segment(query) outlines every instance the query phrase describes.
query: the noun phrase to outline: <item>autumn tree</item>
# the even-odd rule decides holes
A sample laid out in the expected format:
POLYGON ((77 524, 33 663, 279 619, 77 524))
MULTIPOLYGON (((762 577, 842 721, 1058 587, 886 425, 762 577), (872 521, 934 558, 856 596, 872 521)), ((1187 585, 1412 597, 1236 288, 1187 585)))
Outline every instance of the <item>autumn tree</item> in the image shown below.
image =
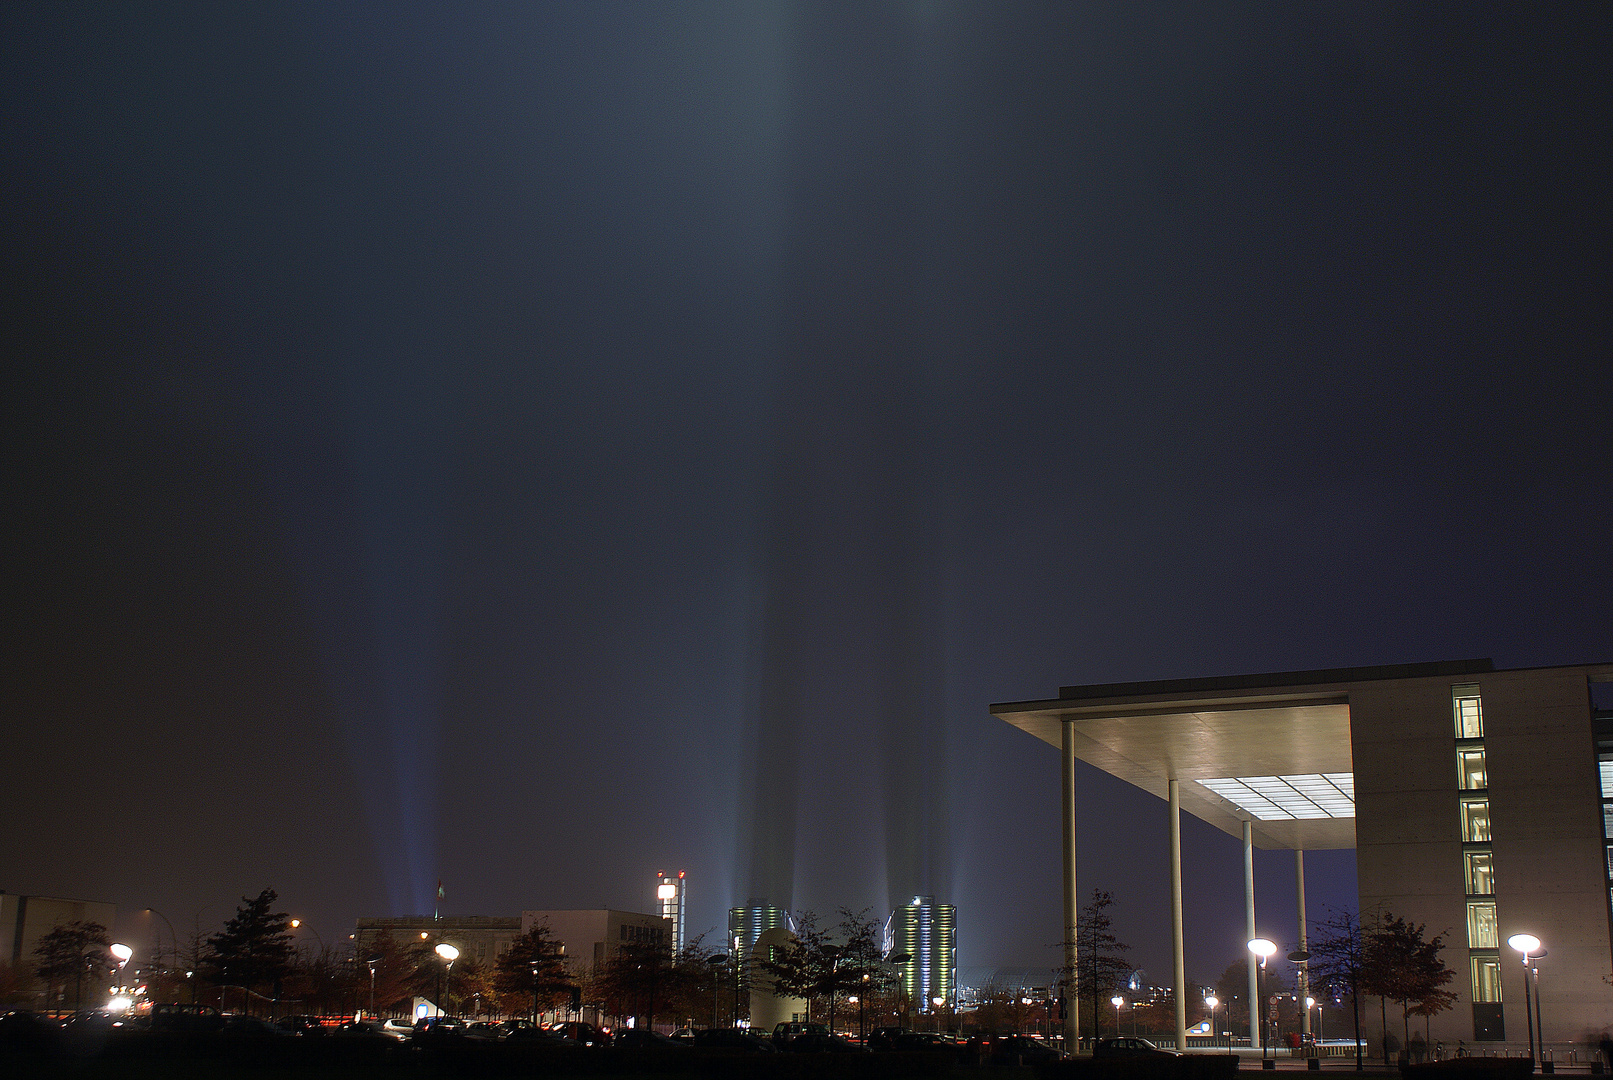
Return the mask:
POLYGON ((238 985, 249 990, 279 981, 290 973, 295 946, 290 933, 290 915, 272 910, 278 896, 274 890, 265 888, 256 898, 246 898, 222 931, 210 937, 204 963, 211 979, 218 985, 238 985))
POLYGON ((554 939, 547 925, 539 922, 529 932, 517 938, 496 961, 493 984, 500 1010, 511 1015, 525 1011, 529 1005, 533 1022, 539 1013, 553 1009, 569 1001, 576 984, 567 967, 560 943, 554 939))
MULTIPOLYGON (((1443 933, 1425 940, 1426 927, 1385 912, 1376 926, 1365 934, 1364 951, 1366 958, 1367 992, 1377 995, 1382 1002, 1395 1001, 1402 1009, 1404 1045, 1410 1044, 1409 1021, 1412 1014, 1431 1016, 1452 1007, 1458 995, 1444 988, 1455 978, 1455 972, 1444 964, 1439 955, 1445 946, 1443 933)), ((1383 1016, 1386 1032, 1384 1051, 1386 1065, 1388 1061, 1387 1019, 1383 1016)))
POLYGON ((73 921, 56 927, 41 938, 34 951, 36 975, 45 983, 48 1001, 60 1000, 53 992, 58 991, 64 997, 68 983, 74 986, 74 1009, 81 1009, 83 981, 86 973, 103 974, 116 965, 109 951, 111 943, 106 926, 92 921, 73 921))

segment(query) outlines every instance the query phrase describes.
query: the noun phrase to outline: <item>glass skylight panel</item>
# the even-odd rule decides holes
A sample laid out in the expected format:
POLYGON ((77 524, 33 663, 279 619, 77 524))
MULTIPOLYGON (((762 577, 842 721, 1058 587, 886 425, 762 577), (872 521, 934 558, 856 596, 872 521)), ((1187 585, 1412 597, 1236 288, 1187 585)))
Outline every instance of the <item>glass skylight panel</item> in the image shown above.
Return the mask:
POLYGON ((1300 820, 1355 817, 1352 773, 1335 773, 1210 779, 1199 781, 1201 785, 1231 802, 1258 820, 1300 820))

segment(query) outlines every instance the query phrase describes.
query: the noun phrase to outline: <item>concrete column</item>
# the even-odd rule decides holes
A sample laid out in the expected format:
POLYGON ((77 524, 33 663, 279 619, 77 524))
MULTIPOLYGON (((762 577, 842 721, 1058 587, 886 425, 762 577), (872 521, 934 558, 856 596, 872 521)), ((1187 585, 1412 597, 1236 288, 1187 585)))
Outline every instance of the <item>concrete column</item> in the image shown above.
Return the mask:
POLYGON ((1169 806, 1170 866, 1172 905, 1173 954, 1173 987, 1175 1003, 1175 1019, 1176 1049, 1180 1052, 1186 1050, 1186 997, 1181 856, 1180 803, 1178 780, 1168 779, 1169 806))
POLYGON ((1079 1001, 1074 993, 1077 968, 1076 940, 1078 916, 1078 901, 1076 871, 1076 795, 1075 783, 1074 721, 1066 719, 1062 725, 1062 795, 1064 924, 1062 937, 1063 943, 1067 1009, 1064 1024, 1065 1047, 1067 1052, 1074 1054, 1080 1036, 1079 1001))
MULTIPOLYGON (((1297 915, 1298 921, 1298 949, 1303 952, 1308 952, 1308 926, 1306 910, 1305 884, 1303 850, 1295 849, 1297 915)), ((1297 989, 1302 1012, 1301 1030, 1303 1034, 1311 1034, 1311 1010, 1304 1004, 1309 993, 1308 964, 1300 964, 1297 969, 1297 989)))
MULTIPOLYGON (((1246 820, 1242 822, 1246 911, 1246 942, 1254 940, 1257 936, 1256 927, 1252 832, 1252 821, 1246 820)), ((1264 1004, 1260 999, 1259 972, 1259 958, 1246 947, 1245 951, 1248 958, 1248 990, 1250 1034, 1250 1045, 1253 1050, 1262 1048, 1261 1031, 1261 1020, 1264 1004)))

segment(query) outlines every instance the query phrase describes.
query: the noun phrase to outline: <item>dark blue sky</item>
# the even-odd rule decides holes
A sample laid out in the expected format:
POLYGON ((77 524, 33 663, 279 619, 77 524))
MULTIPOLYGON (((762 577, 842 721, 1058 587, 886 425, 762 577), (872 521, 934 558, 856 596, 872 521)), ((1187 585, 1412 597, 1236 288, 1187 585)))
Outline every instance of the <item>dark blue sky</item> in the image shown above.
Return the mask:
MULTIPOLYGON (((209 923, 267 884, 331 938, 359 914, 420 910, 443 877, 453 912, 649 904, 654 871, 688 869, 696 930, 757 891, 825 912, 925 889, 959 905, 961 963, 1053 964, 1058 922, 1057 754, 987 716, 988 702, 1051 696, 1059 685, 1476 656, 1515 666, 1610 659, 1609 480, 1607 8, 1589 5, 1226 5, 1223 11, 1132 5, 317 5, 18 6, 0 29, 6 352, 5 726, 13 735, 12 805, 33 808, 0 842, 1 889, 100 898, 209 923)), ((1168 971, 1163 804, 1084 770, 1081 800, 1082 883, 1117 893, 1120 931, 1145 969, 1168 971)), ((1239 952, 1242 930, 1237 842, 1189 823, 1189 976, 1210 981, 1239 952)), ((1290 858, 1262 856, 1262 908, 1279 934, 1292 924, 1290 858)), ((1313 906, 1351 895, 1354 864, 1340 854, 1312 858, 1313 906)))

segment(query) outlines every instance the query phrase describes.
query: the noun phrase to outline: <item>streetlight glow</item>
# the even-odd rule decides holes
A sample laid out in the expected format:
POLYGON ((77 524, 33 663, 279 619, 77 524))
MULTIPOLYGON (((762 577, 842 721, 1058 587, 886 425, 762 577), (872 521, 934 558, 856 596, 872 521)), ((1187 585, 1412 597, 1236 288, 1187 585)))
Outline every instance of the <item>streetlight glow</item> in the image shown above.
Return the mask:
POLYGON ((454 946, 445 942, 436 946, 435 953, 450 963, 457 960, 460 955, 460 951, 454 946))
POLYGON ((1533 935, 1525 933, 1519 933, 1508 938, 1508 946, 1528 956, 1538 952, 1542 944, 1540 939, 1533 935))
POLYGON ((122 964, 127 962, 133 956, 133 951, 129 946, 119 943, 115 943, 110 946, 108 951, 122 964))
POLYGON ((1278 946, 1269 939, 1255 938, 1248 942, 1249 950, 1264 959, 1269 957, 1278 951, 1278 946))

